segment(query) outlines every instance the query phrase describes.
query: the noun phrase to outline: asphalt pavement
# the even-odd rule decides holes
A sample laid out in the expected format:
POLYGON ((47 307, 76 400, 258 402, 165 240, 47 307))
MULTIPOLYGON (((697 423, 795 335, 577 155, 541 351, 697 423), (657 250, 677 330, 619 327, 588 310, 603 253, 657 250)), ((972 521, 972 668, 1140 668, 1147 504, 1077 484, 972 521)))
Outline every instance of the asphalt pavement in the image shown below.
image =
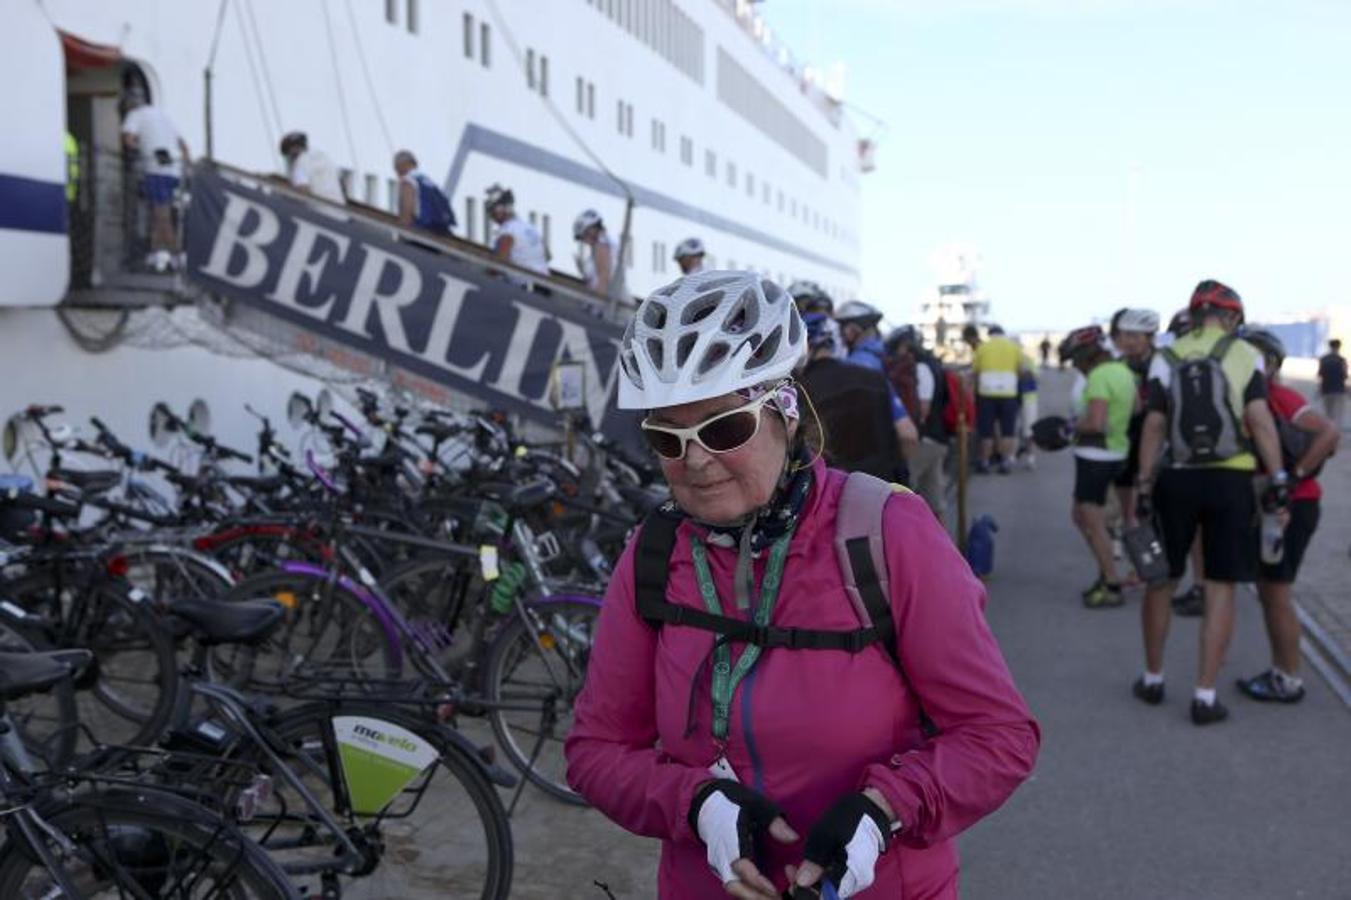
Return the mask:
MULTIPOLYGON (((1073 464, 1067 453, 1039 455, 1036 471, 978 478, 971 487, 973 513, 991 512, 1000 526, 987 615, 1018 682, 1043 727, 1043 745, 1035 774, 1004 807, 961 838, 963 896, 974 898, 1227 898, 1351 898, 1351 714, 1316 673, 1304 672, 1308 695, 1300 705, 1273 707, 1249 701, 1234 688, 1234 678, 1258 673, 1269 663, 1258 601, 1250 589, 1240 591, 1237 631, 1219 684, 1219 697, 1232 711, 1229 721, 1198 729, 1187 717, 1197 666, 1199 620, 1174 618, 1166 659, 1167 700, 1154 708, 1133 699, 1129 686, 1142 668, 1138 589, 1120 609, 1083 609, 1078 592, 1095 577, 1087 549, 1068 518, 1073 464)), ((1063 412, 1067 377, 1043 378, 1042 413, 1063 412)), ((1327 504, 1351 503, 1351 498, 1328 496, 1327 504)))
MULTIPOLYGON (((1188 711, 1197 663, 1199 619, 1175 619, 1167 655, 1168 698, 1161 707, 1146 707, 1131 696, 1130 685, 1142 667, 1138 589, 1119 610, 1083 609, 1078 594, 1095 577, 1087 550, 1069 519, 1073 459, 1066 453, 1040 455, 1036 470, 976 478, 970 489, 972 513, 991 513, 1000 525, 987 614, 1018 682, 1043 727, 1043 745, 1035 774, 1005 806, 961 837, 963 898, 1093 898, 1097 900, 1351 898, 1351 714, 1315 673, 1306 670, 1307 698, 1298 706, 1273 708, 1248 701, 1233 688, 1234 679, 1266 668, 1268 653, 1257 601, 1250 591, 1241 592, 1237 632, 1220 683, 1220 697, 1231 709, 1230 721, 1200 729, 1190 723, 1188 711)), ((593 811, 563 806, 528 789, 515 818, 517 866, 513 897, 605 899, 592 880, 607 882, 617 900, 655 897, 656 843, 624 833, 593 811)), ((1041 403, 1043 413, 1065 412, 1069 378, 1061 373, 1044 373, 1041 403)), ((1329 496, 1328 505, 1351 502, 1347 497, 1329 496)))

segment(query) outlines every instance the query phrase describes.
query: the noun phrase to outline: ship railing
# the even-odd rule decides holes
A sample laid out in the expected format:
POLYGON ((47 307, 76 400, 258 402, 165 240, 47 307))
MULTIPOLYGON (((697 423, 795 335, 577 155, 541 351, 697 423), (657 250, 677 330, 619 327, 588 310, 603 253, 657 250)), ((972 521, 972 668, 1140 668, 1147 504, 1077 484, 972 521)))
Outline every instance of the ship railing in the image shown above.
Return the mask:
POLYGON ((281 175, 253 173, 221 162, 209 162, 223 177, 256 189, 287 196, 322 208, 327 215, 344 218, 386 231, 394 240, 465 262, 482 270, 502 274, 531 291, 550 296, 553 300, 573 304, 590 314, 622 324, 626 322, 638 305, 632 297, 616 300, 603 298, 590 291, 582 280, 552 268, 547 276, 519 267, 497 257, 485 246, 454 236, 442 236, 403 226, 397 217, 382 209, 349 199, 346 203, 337 203, 295 189, 281 175))

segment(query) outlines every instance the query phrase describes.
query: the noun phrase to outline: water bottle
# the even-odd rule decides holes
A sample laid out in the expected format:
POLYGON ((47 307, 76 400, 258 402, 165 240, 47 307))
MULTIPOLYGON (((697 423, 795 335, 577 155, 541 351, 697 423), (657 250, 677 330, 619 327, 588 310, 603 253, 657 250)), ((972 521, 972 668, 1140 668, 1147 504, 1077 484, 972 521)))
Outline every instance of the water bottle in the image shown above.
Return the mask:
POLYGON ((1262 516, 1260 553, 1262 562, 1268 565, 1277 565, 1282 561, 1284 553, 1284 527, 1280 521, 1278 514, 1274 512, 1264 512, 1262 516))
POLYGON ((974 522, 969 531, 967 545, 967 560, 974 574, 983 578, 992 572, 994 564, 995 540, 994 535, 998 530, 998 526, 990 515, 982 515, 974 522))

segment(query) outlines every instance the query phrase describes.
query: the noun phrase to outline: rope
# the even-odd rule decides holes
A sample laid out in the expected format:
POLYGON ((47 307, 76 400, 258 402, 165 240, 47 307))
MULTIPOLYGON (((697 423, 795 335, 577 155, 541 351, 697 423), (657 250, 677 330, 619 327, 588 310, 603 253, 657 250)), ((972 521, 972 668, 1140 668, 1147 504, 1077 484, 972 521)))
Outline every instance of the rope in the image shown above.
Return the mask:
POLYGON ((330 15, 327 0, 320 0, 320 6, 323 12, 329 50, 334 73, 339 102, 339 109, 351 157, 353 168, 361 169, 348 115, 347 106, 341 73, 341 67, 338 59, 330 15))
MULTIPOLYGON (((618 185, 630 203, 635 201, 627 183, 610 169, 598 154, 594 152, 577 131, 568 122, 564 113, 556 107, 549 96, 537 93, 537 95, 565 132, 600 170, 605 175, 618 185)), ((488 0, 487 5, 494 20, 502 34, 505 42, 520 68, 525 71, 525 59, 510 29, 500 11, 495 0, 488 0)))
POLYGON ((367 63, 360 31, 357 25, 351 6, 350 0, 345 0, 345 7, 365 83, 371 98, 373 108, 391 157, 393 156, 395 149, 388 126, 384 118, 382 107, 377 97, 372 77, 367 63))
POLYGON ((240 11, 240 4, 235 4, 234 8, 240 29, 247 64, 258 103, 258 108, 265 129, 268 145, 266 157, 271 158, 276 151, 278 138, 277 133, 268 117, 266 104, 246 26, 243 15, 240 11))
POLYGON ((258 27, 251 0, 244 0, 248 19, 251 24, 261 69, 263 74, 263 80, 276 124, 278 134, 284 133, 286 129, 283 126, 277 101, 261 38, 261 31, 258 27))

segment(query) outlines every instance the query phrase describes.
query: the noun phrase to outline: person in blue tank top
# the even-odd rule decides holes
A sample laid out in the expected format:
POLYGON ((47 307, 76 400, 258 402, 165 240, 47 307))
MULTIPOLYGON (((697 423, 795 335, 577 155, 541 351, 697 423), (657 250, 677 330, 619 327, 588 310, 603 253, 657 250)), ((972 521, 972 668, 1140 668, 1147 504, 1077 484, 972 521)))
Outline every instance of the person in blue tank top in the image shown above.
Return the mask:
POLYGON ((394 168, 400 180, 398 208, 398 217, 402 225, 442 235, 450 234, 457 224, 448 198, 442 189, 429 177, 419 170, 416 158, 410 151, 400 150, 394 156, 394 168))

